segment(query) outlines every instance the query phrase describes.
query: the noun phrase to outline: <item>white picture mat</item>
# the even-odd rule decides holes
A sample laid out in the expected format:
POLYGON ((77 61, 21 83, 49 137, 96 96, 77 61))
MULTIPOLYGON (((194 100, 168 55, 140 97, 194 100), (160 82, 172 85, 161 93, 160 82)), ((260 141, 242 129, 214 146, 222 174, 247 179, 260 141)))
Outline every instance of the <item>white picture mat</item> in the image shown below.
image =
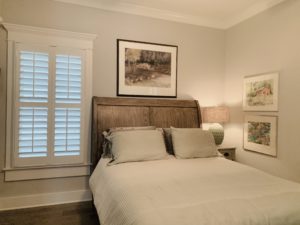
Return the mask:
POLYGON ((257 116, 247 115, 245 116, 244 127, 244 149, 261 153, 269 155, 276 156, 277 154, 277 117, 273 116, 257 116), (263 122, 270 123, 271 125, 270 141, 270 145, 268 146, 266 145, 253 143, 248 141, 248 122, 263 122))
POLYGON ((246 76, 243 81, 244 83, 243 88, 244 86, 243 95, 243 110, 246 111, 278 111, 278 101, 279 81, 279 73, 277 72, 272 72, 274 73, 259 74, 261 75, 246 76), (247 104, 247 94, 246 87, 248 83, 258 82, 260 81, 264 81, 267 80, 273 80, 273 104, 269 105, 261 106, 252 106, 247 104))

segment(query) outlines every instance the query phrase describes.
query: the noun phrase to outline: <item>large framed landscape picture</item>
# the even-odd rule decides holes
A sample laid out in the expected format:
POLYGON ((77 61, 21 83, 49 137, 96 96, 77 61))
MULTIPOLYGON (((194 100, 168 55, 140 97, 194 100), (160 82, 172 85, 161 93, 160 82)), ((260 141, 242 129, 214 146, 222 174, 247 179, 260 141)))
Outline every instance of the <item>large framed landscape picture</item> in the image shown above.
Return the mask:
POLYGON ((177 53, 178 47, 173 45, 167 45, 152 43, 134 41, 118 39, 117 42, 117 96, 136 96, 159 97, 166 97, 175 98, 177 95, 177 53))
POLYGON ((279 73, 270 73, 259 75, 252 76, 248 76, 244 78, 244 87, 243 106, 243 110, 248 111, 278 111, 278 85, 279 73))
POLYGON ((273 156, 276 156, 277 140, 277 117, 273 116, 253 116, 249 115, 245 116, 244 129, 244 149, 245 149, 265 154, 273 156))

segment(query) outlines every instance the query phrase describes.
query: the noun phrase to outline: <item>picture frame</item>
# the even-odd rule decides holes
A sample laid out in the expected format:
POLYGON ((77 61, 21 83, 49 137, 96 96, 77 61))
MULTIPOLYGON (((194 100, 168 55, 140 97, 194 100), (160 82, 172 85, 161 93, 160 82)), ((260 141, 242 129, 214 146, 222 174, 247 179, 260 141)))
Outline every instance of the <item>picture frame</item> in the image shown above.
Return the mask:
POLYGON ((128 40, 121 39, 117 39, 117 96, 153 97, 177 98, 177 60, 178 46, 128 40))
POLYGON ((279 78, 279 72, 273 72, 271 73, 267 73, 258 75, 248 76, 244 77, 243 104, 243 111, 278 111, 278 100, 279 78))
POLYGON ((262 116, 250 115, 246 115, 244 123, 244 149, 264 154, 276 157, 277 153, 277 116, 262 116))

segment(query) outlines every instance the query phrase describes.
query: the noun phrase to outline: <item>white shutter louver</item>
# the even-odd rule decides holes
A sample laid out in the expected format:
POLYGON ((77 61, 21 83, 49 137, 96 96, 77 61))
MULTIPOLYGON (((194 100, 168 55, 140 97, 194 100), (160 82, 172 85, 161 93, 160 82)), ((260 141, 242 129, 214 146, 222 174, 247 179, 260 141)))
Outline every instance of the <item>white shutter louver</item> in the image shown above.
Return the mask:
POLYGON ((56 58, 56 103, 81 103, 81 57, 77 56, 61 55, 57 55, 56 58))
POLYGON ((19 70, 20 68, 19 91, 19 96, 20 102, 48 102, 48 78, 49 70, 48 66, 49 62, 49 57, 47 53, 36 52, 26 51, 20 51, 20 63, 19 70))
POLYGON ((55 111, 55 147, 54 152, 55 150, 55 156, 66 156, 70 155, 74 156, 80 154, 80 109, 72 108, 57 108, 55 111))
POLYGON ((18 146, 19 152, 18 150, 19 157, 23 158, 34 157, 47 157, 47 140, 48 116, 48 112, 47 108, 37 107, 20 107, 19 112, 19 135, 18 146))

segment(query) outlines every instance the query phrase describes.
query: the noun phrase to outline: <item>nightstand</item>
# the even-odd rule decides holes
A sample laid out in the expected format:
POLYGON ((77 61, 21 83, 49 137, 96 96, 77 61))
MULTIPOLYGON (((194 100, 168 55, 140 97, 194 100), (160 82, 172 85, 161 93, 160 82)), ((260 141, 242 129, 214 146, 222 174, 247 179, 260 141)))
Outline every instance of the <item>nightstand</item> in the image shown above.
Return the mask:
POLYGON ((235 161, 235 152, 236 148, 234 147, 226 147, 218 146, 218 151, 227 159, 235 161))

